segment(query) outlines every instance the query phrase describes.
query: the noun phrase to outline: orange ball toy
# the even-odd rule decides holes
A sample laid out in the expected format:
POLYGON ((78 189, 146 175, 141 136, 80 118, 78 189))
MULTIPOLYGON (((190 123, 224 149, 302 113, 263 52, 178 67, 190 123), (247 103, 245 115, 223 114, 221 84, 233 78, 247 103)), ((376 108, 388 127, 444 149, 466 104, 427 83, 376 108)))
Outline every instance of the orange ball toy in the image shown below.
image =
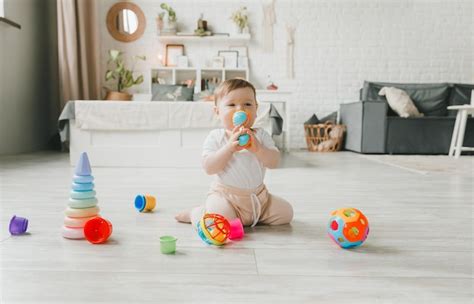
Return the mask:
POLYGON ((359 210, 354 208, 342 208, 332 212, 327 228, 329 237, 341 247, 346 249, 356 247, 362 244, 367 238, 369 231, 369 224, 367 219, 363 213, 359 210))

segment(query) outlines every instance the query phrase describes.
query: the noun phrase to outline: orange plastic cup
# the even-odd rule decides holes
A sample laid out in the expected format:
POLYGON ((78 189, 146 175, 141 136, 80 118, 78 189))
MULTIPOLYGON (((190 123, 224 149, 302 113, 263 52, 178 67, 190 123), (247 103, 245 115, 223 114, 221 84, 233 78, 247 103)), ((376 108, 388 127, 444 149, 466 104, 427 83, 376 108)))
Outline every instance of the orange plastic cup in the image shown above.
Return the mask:
POLYGON ((90 242, 94 244, 98 244, 106 242, 112 233, 112 226, 111 222, 103 218, 99 217, 94 218, 87 221, 84 227, 84 234, 86 239, 90 242))

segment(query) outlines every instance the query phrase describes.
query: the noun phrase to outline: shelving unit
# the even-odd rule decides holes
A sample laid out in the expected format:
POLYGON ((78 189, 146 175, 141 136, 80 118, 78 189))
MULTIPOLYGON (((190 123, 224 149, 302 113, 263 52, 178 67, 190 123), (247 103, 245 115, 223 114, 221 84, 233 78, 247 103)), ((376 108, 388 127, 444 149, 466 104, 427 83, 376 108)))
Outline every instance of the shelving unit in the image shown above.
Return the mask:
MULTIPOLYGON (((202 80, 205 79, 217 78, 221 81, 237 77, 240 77, 249 80, 249 68, 224 68, 202 67, 190 67, 186 68, 155 66, 150 69, 149 78, 149 89, 151 94, 153 81, 157 77, 163 80, 165 84, 173 84, 171 85, 181 84, 183 81, 192 79, 195 82, 194 93, 198 93, 202 91, 202 80)), ((158 36, 158 41, 163 44, 177 44, 196 43, 211 44, 211 48, 214 42, 221 44, 234 44, 247 45, 251 39, 251 34, 218 35, 220 34, 209 36, 196 36, 189 32, 189 35, 162 35, 158 36)))
POLYGON ((194 92, 198 93, 202 91, 200 83, 202 79, 216 77, 221 80, 226 80, 232 78, 239 77, 249 80, 249 72, 248 68, 223 68, 201 67, 203 68, 193 67, 184 68, 178 67, 167 67, 160 66, 156 67, 151 67, 148 78, 149 84, 149 93, 152 94, 152 84, 154 79, 158 77, 164 80, 166 84, 175 85, 187 80, 191 79, 195 81, 195 87, 194 92))

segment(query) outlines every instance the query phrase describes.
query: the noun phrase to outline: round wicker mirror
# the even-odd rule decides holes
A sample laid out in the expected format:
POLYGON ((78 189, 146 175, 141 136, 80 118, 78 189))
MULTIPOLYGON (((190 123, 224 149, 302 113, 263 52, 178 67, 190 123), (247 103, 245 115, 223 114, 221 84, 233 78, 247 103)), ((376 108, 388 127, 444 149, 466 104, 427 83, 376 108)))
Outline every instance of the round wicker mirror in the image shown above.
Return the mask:
POLYGON ((106 21, 108 30, 109 32, 116 40, 124 42, 131 42, 137 40, 143 35, 146 25, 146 20, 143 11, 136 4, 128 2, 119 2, 112 6, 108 12, 106 21))

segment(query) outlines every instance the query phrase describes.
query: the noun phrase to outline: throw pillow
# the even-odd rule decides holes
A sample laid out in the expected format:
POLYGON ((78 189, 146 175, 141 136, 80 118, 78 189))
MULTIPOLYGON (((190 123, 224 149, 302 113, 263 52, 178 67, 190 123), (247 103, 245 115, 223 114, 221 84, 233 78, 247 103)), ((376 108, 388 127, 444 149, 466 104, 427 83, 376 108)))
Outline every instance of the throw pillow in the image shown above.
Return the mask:
POLYGON ((153 83, 152 86, 152 101, 193 101, 193 93, 194 89, 179 85, 168 85, 153 83))
POLYGON ((319 124, 320 122, 320 121, 316 115, 317 114, 313 114, 304 124, 306 125, 311 124, 319 124))
POLYGON ((324 117, 321 120, 320 119, 321 123, 330 122, 334 124, 338 123, 337 122, 337 112, 333 112, 324 117))
POLYGON ((419 112, 409 95, 403 90, 393 87, 384 87, 377 93, 381 96, 385 96, 390 107, 394 111, 401 117, 405 118, 410 117, 420 117, 425 116, 419 112))

